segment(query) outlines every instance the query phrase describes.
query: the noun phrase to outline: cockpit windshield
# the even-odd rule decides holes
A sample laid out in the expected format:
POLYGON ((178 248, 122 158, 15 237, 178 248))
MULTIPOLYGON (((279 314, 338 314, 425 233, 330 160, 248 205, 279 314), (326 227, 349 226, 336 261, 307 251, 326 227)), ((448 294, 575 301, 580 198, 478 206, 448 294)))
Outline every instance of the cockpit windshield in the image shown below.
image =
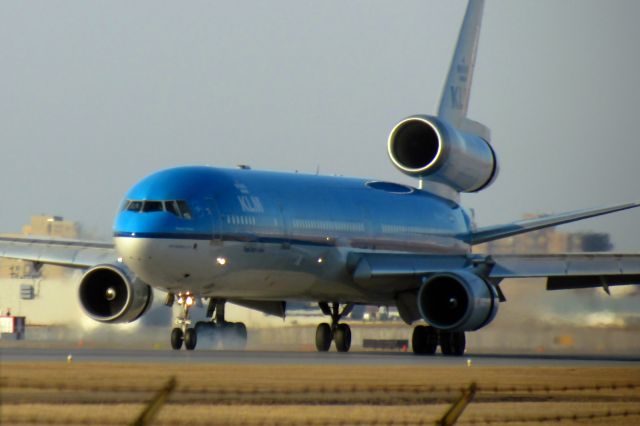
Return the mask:
POLYGON ((129 202, 125 204, 125 208, 122 210, 125 210, 133 212, 138 212, 142 209, 143 202, 139 201, 127 201, 129 202))
POLYGON ((189 220, 192 219, 192 214, 187 202, 183 200, 154 201, 148 200, 127 200, 123 205, 123 211, 126 211, 138 213, 145 213, 165 211, 178 217, 189 220))
POLYGON ((152 212, 163 211, 163 203, 159 201, 145 201, 143 205, 142 211, 145 212, 152 212))

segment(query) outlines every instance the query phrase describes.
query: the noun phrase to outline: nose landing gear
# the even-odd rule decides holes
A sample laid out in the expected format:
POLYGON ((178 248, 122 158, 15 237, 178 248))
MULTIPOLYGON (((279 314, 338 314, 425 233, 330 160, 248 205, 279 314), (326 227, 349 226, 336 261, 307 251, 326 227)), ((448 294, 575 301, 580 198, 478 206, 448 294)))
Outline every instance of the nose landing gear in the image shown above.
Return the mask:
POLYGON ((177 295, 177 302, 182 308, 182 312, 176 319, 176 324, 178 327, 173 328, 171 334, 171 347, 176 350, 181 349, 183 342, 187 350, 191 350, 195 349, 197 342, 197 334, 195 329, 190 327, 191 321, 189 318, 189 311, 195 302, 195 297, 190 293, 188 292, 183 294, 181 293, 177 295))
POLYGON ((319 306, 324 314, 331 317, 331 324, 326 323, 322 323, 318 325, 315 338, 316 348, 319 352, 327 352, 334 340, 337 352, 348 352, 351 345, 351 331, 348 324, 338 322, 352 311, 354 306, 353 304, 346 304, 340 312, 340 305, 337 301, 330 307, 327 302, 320 302, 319 306))

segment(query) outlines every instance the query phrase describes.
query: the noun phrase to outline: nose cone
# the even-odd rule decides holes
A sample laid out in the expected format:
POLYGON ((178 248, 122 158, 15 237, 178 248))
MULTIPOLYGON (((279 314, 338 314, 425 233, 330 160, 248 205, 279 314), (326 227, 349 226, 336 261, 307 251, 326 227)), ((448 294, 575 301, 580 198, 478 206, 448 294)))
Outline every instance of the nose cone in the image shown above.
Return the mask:
POLYGON ((123 237, 117 237, 115 240, 116 249, 129 269, 145 282, 152 285, 165 285, 167 280, 173 277, 166 275, 166 269, 170 261, 166 255, 166 245, 162 240, 149 238, 123 237))
POLYGON ((201 167, 185 167, 161 171, 145 178, 137 184, 126 194, 122 209, 117 214, 114 225, 114 234, 117 251, 127 266, 141 278, 151 284, 157 283, 167 277, 178 274, 183 277, 191 275, 193 253, 203 246, 202 242, 212 240, 219 225, 217 209, 209 192, 220 187, 219 180, 213 169, 201 167))

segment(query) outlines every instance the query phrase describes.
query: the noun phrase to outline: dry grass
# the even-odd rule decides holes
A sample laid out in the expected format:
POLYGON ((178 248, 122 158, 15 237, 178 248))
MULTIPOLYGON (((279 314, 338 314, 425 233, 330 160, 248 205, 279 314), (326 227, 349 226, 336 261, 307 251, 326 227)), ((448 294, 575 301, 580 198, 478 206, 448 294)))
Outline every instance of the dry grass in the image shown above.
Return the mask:
MULTIPOLYGON (((172 375, 178 378, 178 387, 160 413, 156 424, 186 425, 211 424, 303 424, 312 420, 318 424, 387 424, 391 421, 401 424, 432 424, 458 395, 459 390, 475 380, 480 388, 475 400, 460 419, 460 423, 519 418, 533 420, 513 424, 538 424, 541 417, 640 410, 640 388, 595 389, 613 384, 640 384, 640 368, 619 368, 477 367, 306 365, 250 365, 74 363, 0 363, 0 376, 2 380, 0 424, 125 424, 131 421, 158 388, 172 375)), ((635 416, 563 421, 562 425, 577 424, 640 424, 640 415, 635 416)))

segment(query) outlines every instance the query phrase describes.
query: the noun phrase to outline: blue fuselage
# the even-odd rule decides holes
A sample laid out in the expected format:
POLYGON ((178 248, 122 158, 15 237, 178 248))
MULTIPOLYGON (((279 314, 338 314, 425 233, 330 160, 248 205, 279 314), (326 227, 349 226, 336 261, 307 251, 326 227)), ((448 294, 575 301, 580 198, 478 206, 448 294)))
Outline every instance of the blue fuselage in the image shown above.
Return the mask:
POLYGON ((471 226, 469 216, 458 204, 417 189, 392 183, 349 178, 207 167, 181 167, 157 172, 143 179, 128 192, 114 225, 116 245, 127 266, 147 282, 169 290, 186 290, 229 297, 239 297, 240 292, 246 297, 266 297, 259 289, 268 289, 271 298, 298 298, 301 289, 318 287, 321 294, 329 287, 350 286, 346 270, 346 257, 353 252, 401 252, 443 254, 468 253, 469 247, 460 237, 468 232, 471 226))

